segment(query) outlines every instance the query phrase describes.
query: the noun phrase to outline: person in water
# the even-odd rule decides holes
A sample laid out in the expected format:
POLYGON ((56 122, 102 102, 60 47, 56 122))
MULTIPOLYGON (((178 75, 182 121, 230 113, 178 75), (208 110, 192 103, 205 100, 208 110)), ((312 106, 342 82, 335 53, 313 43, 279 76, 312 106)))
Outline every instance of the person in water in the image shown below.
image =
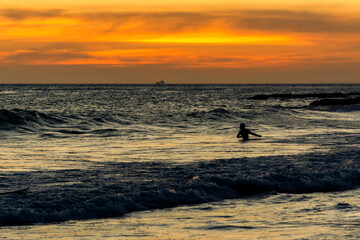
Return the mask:
POLYGON ((241 123, 240 126, 240 130, 237 136, 237 138, 238 138, 242 137, 244 141, 249 140, 249 134, 259 137, 261 137, 261 135, 259 135, 255 133, 254 133, 248 129, 245 128, 245 124, 243 123, 241 123))

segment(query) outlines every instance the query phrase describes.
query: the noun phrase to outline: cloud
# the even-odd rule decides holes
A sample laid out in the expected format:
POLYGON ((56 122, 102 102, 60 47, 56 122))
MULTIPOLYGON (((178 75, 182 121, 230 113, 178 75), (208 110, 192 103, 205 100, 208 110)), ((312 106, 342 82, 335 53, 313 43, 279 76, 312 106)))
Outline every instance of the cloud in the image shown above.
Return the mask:
POLYGON ((87 21, 94 22, 104 22, 113 26, 108 31, 115 30, 124 26, 131 26, 135 29, 140 28, 144 30, 156 32, 174 32, 195 31, 206 28, 215 27, 225 30, 239 31, 244 30, 276 31, 285 32, 314 33, 338 32, 353 33, 360 33, 360 18, 348 16, 338 16, 331 14, 309 11, 281 10, 244 10, 216 12, 168 12, 150 13, 132 12, 128 13, 114 12, 85 13, 78 16, 87 21))
POLYGON ((125 13, 123 12, 95 12, 91 13, 84 13, 77 16, 84 21, 89 22, 94 22, 100 25, 97 26, 104 26, 104 30, 110 32, 112 31, 125 30, 129 32, 134 32, 141 31, 155 33, 175 33, 191 31, 192 32, 200 30, 211 26, 216 17, 205 13, 195 12, 160 12, 156 13, 130 12, 125 13))
POLYGON ((116 11, 70 12, 63 9, 49 9, 45 10, 25 9, 1 9, 0 16, 7 18, 14 21, 19 21, 31 18, 41 18, 45 19, 49 18, 60 17, 79 20, 84 24, 90 24, 95 28, 102 28, 102 31, 107 32, 118 31, 119 29, 126 30, 130 32, 141 31, 157 33, 164 32, 169 33, 194 32, 209 28, 217 28, 227 31, 242 31, 246 30, 265 31, 291 32, 308 33, 324 33, 329 32, 360 33, 360 18, 355 16, 344 16, 310 10, 306 11, 266 9, 260 10, 233 10, 214 12, 215 11, 193 12, 136 12, 116 11))
POLYGON ((359 62, 358 52, 360 27, 360 19, 354 16, 344 16, 321 12, 288 10, 240 10, 189 12, 131 12, 109 11, 77 12, 61 9, 35 10, 21 9, 0 9, 0 17, 3 22, 0 26, 0 51, 4 52, 1 58, 1 65, 86 65, 135 66, 139 65, 166 64, 171 67, 186 68, 192 67, 203 68, 228 68, 279 67, 315 63, 345 63, 359 62), (22 22, 33 18, 36 20, 22 22), (57 51, 53 49, 62 49, 65 51, 57 51), (23 51, 29 49, 33 51, 23 51))
POLYGON ((20 21, 21 20, 25 20, 29 18, 45 18, 58 17, 63 15, 64 11, 65 10, 59 9, 40 10, 28 9, 1 9, 0 12, 0 16, 8 18, 12 20, 20 21))
POLYGON ((279 10, 278 10, 251 10, 247 11, 243 11, 236 13, 236 12, 227 20, 237 28, 243 28, 272 31, 295 32, 317 33, 332 32, 337 32, 360 33, 360 18, 345 16, 336 16, 332 14, 319 13, 310 11, 279 10))
POLYGON ((4 62, 16 64, 29 64, 38 63, 49 64, 58 62, 62 62, 77 59, 89 59, 92 57, 87 54, 81 53, 74 53, 63 51, 40 52, 32 51, 27 51, 23 50, 21 51, 17 51, 13 54, 1 60, 4 62))

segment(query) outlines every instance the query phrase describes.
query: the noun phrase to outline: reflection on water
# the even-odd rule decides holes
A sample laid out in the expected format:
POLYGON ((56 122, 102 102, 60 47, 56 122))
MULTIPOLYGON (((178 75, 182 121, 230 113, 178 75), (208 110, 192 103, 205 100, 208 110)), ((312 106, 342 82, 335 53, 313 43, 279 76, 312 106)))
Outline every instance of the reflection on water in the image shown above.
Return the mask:
POLYGON ((221 202, 150 211, 135 212, 120 218, 90 220, 86 221, 72 221, 56 224, 14 227, 8 227, 0 229, 1 236, 10 239, 75 239, 142 239, 146 240, 163 239, 224 239, 228 240, 243 239, 331 239, 356 239, 360 237, 359 223, 360 201, 357 197, 360 190, 352 190, 340 194, 330 193, 296 194, 281 194, 269 196, 260 196, 248 199, 227 200, 221 202))
MULTIPOLYGON (((14 141, 0 147, 0 159, 2 163, 0 167, 1 171, 27 171, 48 170, 71 169, 82 169, 89 166, 88 162, 102 162, 106 161, 121 162, 146 161, 185 162, 220 159, 282 155, 292 155, 313 152, 318 145, 313 143, 301 144, 297 142, 283 141, 284 135, 279 138, 275 135, 252 140, 247 142, 240 141, 231 135, 182 135, 178 134, 171 136, 158 136, 153 138, 143 139, 135 139, 131 141, 127 141, 117 138, 98 139, 94 138, 80 139, 43 140, 35 139, 14 141)), ((296 133, 289 131, 288 135, 290 139, 299 137, 301 133, 296 133)))
POLYGON ((359 105, 349 106, 309 107, 309 103, 316 99, 280 99, 256 100, 249 98, 256 94, 344 92, 359 91, 359 86, 262 85, 210 86, 166 86, 160 89, 152 86, 67 86, 1 86, 6 93, 0 113, 0 181, 2 191, 31 186, 26 195, 3 195, 0 199, 0 225, 5 226, 38 223, 45 225, 0 228, 0 237, 11 239, 75 239, 253 239, 287 239, 292 238, 321 239, 326 237, 337 239, 358 238, 359 191, 355 190, 359 185, 360 174, 359 167, 359 105), (236 139, 240 122, 245 122, 250 129, 264 137, 244 143, 236 139), (145 209, 164 209, 144 212, 139 211, 145 209), (102 219, 115 216, 123 216, 115 219, 102 219), (67 221, 86 218, 88 221, 67 221))

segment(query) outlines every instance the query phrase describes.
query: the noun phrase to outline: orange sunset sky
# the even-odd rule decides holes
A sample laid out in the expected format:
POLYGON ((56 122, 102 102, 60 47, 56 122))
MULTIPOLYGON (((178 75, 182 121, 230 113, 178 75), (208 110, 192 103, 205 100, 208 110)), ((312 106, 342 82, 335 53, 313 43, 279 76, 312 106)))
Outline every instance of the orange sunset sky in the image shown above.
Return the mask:
POLYGON ((125 0, 61 0, 57 1, 43 0, 0 0, 0 83, 153 83, 162 79, 169 83, 360 83, 360 0, 294 0, 290 1, 250 0, 181 0, 139 0, 135 1, 125 0))

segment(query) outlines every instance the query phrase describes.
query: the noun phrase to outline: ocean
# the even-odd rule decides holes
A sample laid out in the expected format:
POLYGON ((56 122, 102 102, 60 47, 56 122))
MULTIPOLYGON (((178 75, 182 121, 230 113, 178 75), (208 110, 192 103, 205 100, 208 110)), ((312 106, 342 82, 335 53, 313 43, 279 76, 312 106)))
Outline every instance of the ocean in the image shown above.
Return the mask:
POLYGON ((360 239, 360 85, 324 85, 48 85, 0 85, 0 239, 260 239, 360 239), (251 135, 248 142, 237 138, 240 123, 245 123, 247 128, 261 137, 251 135))

